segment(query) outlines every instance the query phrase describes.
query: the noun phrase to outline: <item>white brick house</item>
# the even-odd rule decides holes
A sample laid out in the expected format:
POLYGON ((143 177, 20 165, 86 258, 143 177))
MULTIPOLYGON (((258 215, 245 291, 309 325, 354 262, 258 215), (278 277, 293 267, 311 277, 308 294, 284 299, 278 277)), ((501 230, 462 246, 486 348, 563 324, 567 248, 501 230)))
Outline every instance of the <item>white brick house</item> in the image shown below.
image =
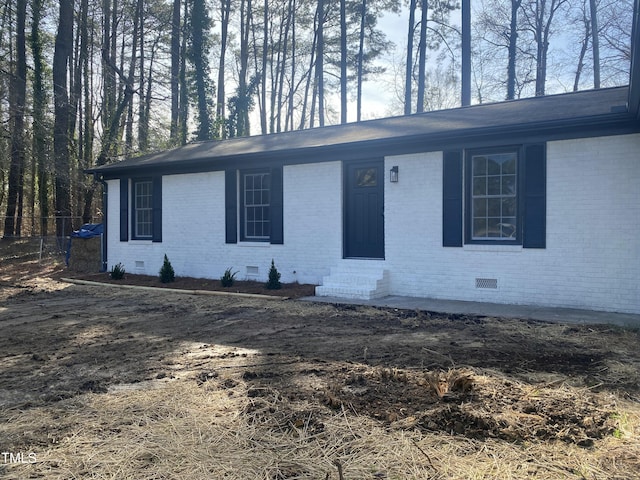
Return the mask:
POLYGON ((166 252, 178 275, 218 279, 228 266, 239 272, 239 277, 265 280, 273 258, 285 281, 318 284, 317 294, 368 298, 390 294, 436 298, 584 308, 640 314, 640 128, 637 85, 632 86, 512 101, 287 133, 194 144, 168 151, 94 168, 90 172, 106 185, 106 269, 121 262, 129 272, 156 275, 166 252))

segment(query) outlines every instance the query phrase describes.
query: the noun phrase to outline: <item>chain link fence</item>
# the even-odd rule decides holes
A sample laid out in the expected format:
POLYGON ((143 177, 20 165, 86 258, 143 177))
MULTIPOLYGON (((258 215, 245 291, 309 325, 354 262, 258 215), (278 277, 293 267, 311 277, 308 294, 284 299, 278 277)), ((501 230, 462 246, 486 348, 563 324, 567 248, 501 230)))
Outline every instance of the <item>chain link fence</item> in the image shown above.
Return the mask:
POLYGON ((23 237, 19 238, 15 237, 3 237, 0 243, 0 262, 22 260, 22 261, 41 260, 48 258, 56 258, 62 262, 65 258, 68 245, 68 238, 52 236, 44 237, 23 237))
MULTIPOLYGON (((51 216, 47 217, 19 216, 14 218, 14 225, 20 225, 20 234, 17 238, 46 236, 54 235, 59 221, 64 232, 70 232, 78 229, 84 224, 83 217, 79 216, 51 216), (45 235, 42 234, 45 230, 45 235)), ((102 217, 92 217, 90 223, 102 223, 102 217)), ((7 217, 0 215, 0 228, 3 228, 7 217)), ((16 238, 14 235, 9 238, 16 238)), ((1 238, 7 238, 6 235, 1 238)))
MULTIPOLYGON (((78 230, 83 224, 82 217, 46 217, 48 235, 40 236, 42 217, 20 217, 22 234, 18 236, 2 236, 0 243, 0 261, 7 260, 16 260, 20 259, 29 260, 57 257, 61 260, 65 260, 69 246, 69 236, 60 237, 55 235, 58 219, 62 222, 65 231, 78 230)), ((0 216, 0 225, 4 225, 5 216, 0 216)), ((94 218, 91 223, 100 223, 101 219, 94 218)))

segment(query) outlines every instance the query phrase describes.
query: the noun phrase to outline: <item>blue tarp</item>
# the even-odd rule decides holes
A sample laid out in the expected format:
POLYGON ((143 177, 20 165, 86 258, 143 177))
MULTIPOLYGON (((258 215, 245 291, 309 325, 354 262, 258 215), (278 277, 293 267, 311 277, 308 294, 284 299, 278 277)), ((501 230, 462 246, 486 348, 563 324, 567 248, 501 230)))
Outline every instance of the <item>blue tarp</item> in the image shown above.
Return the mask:
POLYGON ((71 238, 80 238, 87 239, 99 236, 103 234, 103 223, 100 224, 86 224, 82 225, 80 229, 73 232, 72 233, 69 239, 68 246, 66 253, 66 264, 68 267, 71 251, 71 238))
POLYGON ((70 237, 81 238, 91 238, 103 234, 103 224, 102 223, 98 224, 86 224, 82 225, 80 229, 72 233, 70 237))

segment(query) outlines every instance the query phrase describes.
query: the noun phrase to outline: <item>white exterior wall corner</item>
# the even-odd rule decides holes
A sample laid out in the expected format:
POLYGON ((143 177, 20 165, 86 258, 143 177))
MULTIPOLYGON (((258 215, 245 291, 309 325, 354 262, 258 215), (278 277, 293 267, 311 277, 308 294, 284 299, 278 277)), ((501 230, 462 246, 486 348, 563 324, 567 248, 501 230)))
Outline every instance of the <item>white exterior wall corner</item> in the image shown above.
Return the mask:
POLYGON ((442 247, 442 152, 386 157, 386 171, 395 165, 399 167, 400 179, 397 184, 385 183, 385 221, 386 267, 391 273, 391 294, 502 303, 559 306, 631 313, 640 313, 640 158, 640 134, 548 142, 547 147, 547 240, 545 249, 526 249, 516 246, 467 245, 461 248, 442 247), (497 279, 497 289, 477 289, 475 278, 497 279))
POLYGON ((109 181, 108 230, 108 244, 107 248, 108 268, 118 263, 122 263, 126 271, 134 274, 157 275, 162 265, 166 253, 177 275, 205 278, 219 278, 217 260, 222 257, 221 245, 224 241, 224 172, 209 172, 195 174, 171 175, 163 176, 162 185, 163 196, 162 203, 162 242, 153 242, 149 240, 131 240, 124 242, 119 241, 119 181, 109 181))
POLYGON ((126 271, 135 274, 158 275, 165 252, 174 267, 177 276, 218 279, 227 267, 239 272, 236 278, 266 281, 272 258, 282 276, 281 281, 318 284, 341 253, 342 231, 341 209, 342 205, 342 171, 340 162, 286 166, 283 170, 284 204, 284 245, 276 245, 255 242, 231 244, 225 244, 225 172, 214 172, 163 176, 163 242, 137 241, 120 242, 119 237, 119 180, 109 180, 108 185, 108 269, 121 262, 126 271), (248 267, 257 267, 259 275, 247 275, 248 267))

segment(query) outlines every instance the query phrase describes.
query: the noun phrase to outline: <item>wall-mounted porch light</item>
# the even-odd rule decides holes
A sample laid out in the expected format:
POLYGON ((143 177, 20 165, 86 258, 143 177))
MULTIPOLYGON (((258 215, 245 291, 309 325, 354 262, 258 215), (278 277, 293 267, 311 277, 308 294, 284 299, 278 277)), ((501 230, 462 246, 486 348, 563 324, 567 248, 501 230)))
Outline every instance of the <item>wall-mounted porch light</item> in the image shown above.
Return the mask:
POLYGON ((398 166, 393 166, 390 170, 390 182, 395 183, 399 182, 398 181, 398 174, 399 170, 398 166))

